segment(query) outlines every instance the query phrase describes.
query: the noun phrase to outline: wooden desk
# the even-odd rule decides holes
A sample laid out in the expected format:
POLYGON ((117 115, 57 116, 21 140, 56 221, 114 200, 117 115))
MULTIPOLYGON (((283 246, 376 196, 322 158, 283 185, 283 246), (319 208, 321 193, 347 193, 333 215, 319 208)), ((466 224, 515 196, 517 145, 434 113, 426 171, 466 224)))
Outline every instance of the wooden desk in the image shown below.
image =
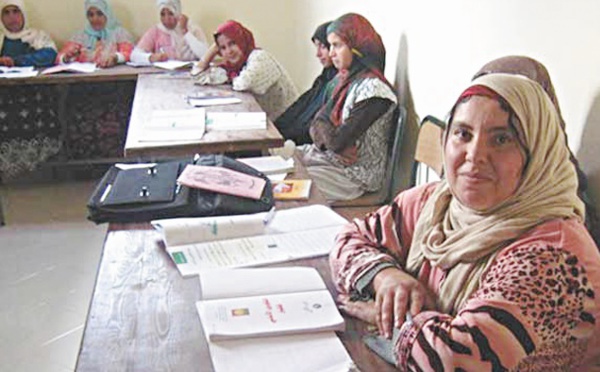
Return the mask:
POLYGON ((137 78, 140 73, 171 73, 154 67, 134 68, 123 64, 109 69, 100 69, 92 73, 60 73, 21 79, 0 79, 0 144, 16 141, 45 140, 50 139, 53 143, 51 148, 60 152, 49 159, 54 163, 67 163, 100 161, 122 157, 123 146, 137 78))
MULTIPOLYGON (((106 238, 76 367, 76 371, 213 371, 209 350, 194 303, 200 298, 200 286, 197 278, 182 278, 166 251, 158 234, 147 224, 112 224, 106 238)), ((361 371, 394 371, 392 367, 366 348, 361 340, 361 335, 365 334, 365 324, 347 317, 346 330, 338 335, 361 371)), ((331 292, 335 293, 330 276, 328 261, 326 257, 294 261, 278 266, 295 265, 311 266, 318 269, 331 292)), ((309 204, 322 204, 325 198, 313 187, 309 204)), ((307 202, 278 202, 277 206, 281 209, 298 206, 307 202)), ((301 169, 295 178, 302 178, 304 174, 301 169)))
MULTIPOLYGON (((125 157, 131 157, 150 158, 160 156, 184 156, 196 153, 218 153, 257 150, 265 151, 269 148, 282 146, 284 142, 283 138, 270 120, 266 130, 220 131, 207 131, 201 140, 190 144, 173 144, 157 146, 147 142, 142 144, 138 141, 139 133, 143 131, 145 123, 150 121, 153 110, 164 110, 187 109, 191 108, 185 98, 208 87, 194 85, 191 79, 186 77, 182 78, 172 77, 165 75, 140 75, 138 78, 125 146, 125 157)), ((206 111, 263 111, 250 93, 232 91, 236 97, 242 99, 243 103, 239 104, 206 107, 206 111)))
POLYGON ((94 72, 88 73, 72 73, 64 72, 46 75, 38 75, 34 77, 13 79, 0 78, 0 86, 23 85, 37 85, 41 84, 45 85, 62 84, 85 83, 111 82, 118 81, 136 81, 139 74, 166 73, 169 71, 154 67, 133 67, 126 65, 118 65, 113 67, 105 69, 99 69, 94 72))

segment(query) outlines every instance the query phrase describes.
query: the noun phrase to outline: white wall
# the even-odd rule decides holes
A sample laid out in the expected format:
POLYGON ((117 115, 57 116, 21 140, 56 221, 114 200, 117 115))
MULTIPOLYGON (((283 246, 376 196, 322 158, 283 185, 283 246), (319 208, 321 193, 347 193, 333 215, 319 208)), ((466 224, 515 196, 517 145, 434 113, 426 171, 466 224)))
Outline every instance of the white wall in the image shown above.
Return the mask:
MULTIPOLYGON (((567 126, 570 145, 580 159, 600 203, 600 154, 595 142, 600 139, 600 91, 600 49, 596 45, 600 39, 600 1, 590 0, 388 0, 182 0, 184 11, 210 34, 219 23, 230 18, 237 19, 253 30, 258 45, 273 52, 288 70, 301 89, 307 88, 320 69, 309 39, 316 25, 350 11, 361 13, 369 19, 382 36, 388 51, 386 75, 393 81, 400 36, 405 35, 407 42, 409 80, 417 113, 422 117, 430 113, 443 118, 456 97, 480 66, 491 59, 510 54, 524 54, 540 60, 550 72, 567 126)), ((33 25, 47 29, 60 43, 84 24, 82 0, 25 0, 31 11, 30 19, 33 25)), ((111 0, 123 24, 138 37, 151 25, 158 21, 154 0, 111 0)))

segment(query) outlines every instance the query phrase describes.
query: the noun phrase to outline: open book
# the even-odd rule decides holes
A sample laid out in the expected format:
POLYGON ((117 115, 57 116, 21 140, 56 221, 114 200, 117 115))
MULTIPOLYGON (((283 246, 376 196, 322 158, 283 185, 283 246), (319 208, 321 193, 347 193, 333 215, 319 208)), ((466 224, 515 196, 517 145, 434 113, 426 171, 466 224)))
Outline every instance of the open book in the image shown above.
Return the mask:
POLYGON ((334 301, 319 274, 314 268, 300 267, 285 268, 242 269, 234 270, 214 270, 200 274, 200 281, 205 299, 208 290, 210 298, 197 302, 197 308, 206 335, 209 341, 229 339, 304 333, 323 331, 340 331, 344 329, 344 321, 338 310, 334 301), (232 284, 245 291, 241 293, 229 290, 232 284), (256 283, 263 283, 259 287, 256 283))
POLYGON ((63 72, 86 73, 91 73, 96 71, 97 67, 95 63, 89 62, 73 62, 65 64, 60 64, 45 69, 40 72, 41 75, 51 74, 56 73, 63 72))
POLYGON ((246 370, 267 371, 352 371, 352 360, 334 331, 344 329, 344 322, 318 271, 309 267, 286 267, 253 269, 215 270, 200 274, 202 300, 196 304, 208 343, 214 368, 217 372, 246 370))
POLYGON ((321 205, 308 206, 278 211, 273 214, 268 212, 246 215, 169 219, 152 221, 152 225, 162 234, 167 250, 183 277, 193 276, 208 269, 245 267, 324 255, 328 254, 340 229, 347 221, 328 207, 321 205))

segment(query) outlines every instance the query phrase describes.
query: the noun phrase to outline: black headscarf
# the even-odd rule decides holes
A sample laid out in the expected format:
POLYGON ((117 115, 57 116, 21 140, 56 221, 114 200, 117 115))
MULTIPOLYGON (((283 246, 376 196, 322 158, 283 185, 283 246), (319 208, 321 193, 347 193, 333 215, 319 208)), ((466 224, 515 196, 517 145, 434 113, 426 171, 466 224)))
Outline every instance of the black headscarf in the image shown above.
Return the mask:
MULTIPOLYGON (((324 68, 322 72, 315 80, 311 88, 304 93, 282 114, 275 120, 275 125, 282 134, 284 138, 293 140, 297 145, 309 143, 313 143, 309 133, 309 128, 313 118, 317 112, 326 101, 327 85, 338 72, 333 65, 324 68)), ((327 29, 331 22, 327 22, 318 26, 311 38, 313 42, 317 40, 328 48, 331 46, 327 41, 327 29)))

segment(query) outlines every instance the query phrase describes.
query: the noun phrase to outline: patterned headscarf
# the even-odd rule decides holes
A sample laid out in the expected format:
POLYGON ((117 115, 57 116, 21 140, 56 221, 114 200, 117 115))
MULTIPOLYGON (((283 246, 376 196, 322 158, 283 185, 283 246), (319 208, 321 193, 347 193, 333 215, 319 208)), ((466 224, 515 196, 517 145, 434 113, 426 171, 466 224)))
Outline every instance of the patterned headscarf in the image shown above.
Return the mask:
MULTIPOLYGON (((569 151, 560 122, 560 118, 551 100, 539 84, 522 76, 505 74, 488 74, 474 80, 472 86, 480 85, 491 89, 507 102, 518 120, 519 128, 528 155, 518 188, 510 197, 486 211, 475 211, 464 206, 453 195, 447 180, 441 181, 425 205, 416 225, 412 244, 407 260, 407 270, 417 274, 426 258, 431 264, 449 271, 440 288, 438 304, 440 310, 454 314, 478 287, 482 275, 500 250, 540 223, 557 218, 584 218, 584 206, 577 194, 577 177, 574 165, 569 160, 569 151)), ((451 122, 445 133, 451 129, 451 122)))
POLYGON ((350 85, 358 79, 363 79, 369 77, 377 77, 391 86, 383 74, 385 66, 386 51, 381 38, 367 19, 358 14, 348 13, 333 21, 327 28, 327 34, 335 33, 350 48, 353 58, 350 68, 346 70, 340 70, 336 78, 337 82, 333 92, 332 97, 319 113, 318 118, 322 120, 329 120, 335 127, 342 124, 342 110, 350 85))
POLYGON ((86 20, 88 10, 92 7, 99 9, 106 17, 107 21, 104 29, 98 31, 94 30, 89 22, 87 22, 84 28, 84 32, 87 37, 85 45, 88 49, 95 50, 96 42, 100 40, 105 40, 112 41, 112 33, 119 27, 119 23, 113 13, 112 8, 110 5, 109 0, 85 0, 84 5, 86 20))
POLYGON ((245 64, 251 52, 256 48, 253 35, 250 31, 241 24, 233 20, 229 20, 219 26, 214 34, 215 43, 219 35, 223 35, 233 40, 242 52, 244 57, 234 65, 227 61, 224 61, 221 65, 227 72, 228 77, 231 79, 239 75, 239 73, 245 64))
POLYGON ((1 36, 5 36, 11 40, 15 40, 19 39, 28 44, 34 49, 51 48, 56 50, 56 45, 47 34, 38 30, 28 28, 27 24, 26 9, 23 0, 0 0, 0 11, 6 7, 11 5, 19 8, 23 16, 24 23, 21 31, 14 33, 7 30, 2 22, 0 22, 2 26, 2 35, 0 35, 0 51, 2 48, 4 38, 1 36))

